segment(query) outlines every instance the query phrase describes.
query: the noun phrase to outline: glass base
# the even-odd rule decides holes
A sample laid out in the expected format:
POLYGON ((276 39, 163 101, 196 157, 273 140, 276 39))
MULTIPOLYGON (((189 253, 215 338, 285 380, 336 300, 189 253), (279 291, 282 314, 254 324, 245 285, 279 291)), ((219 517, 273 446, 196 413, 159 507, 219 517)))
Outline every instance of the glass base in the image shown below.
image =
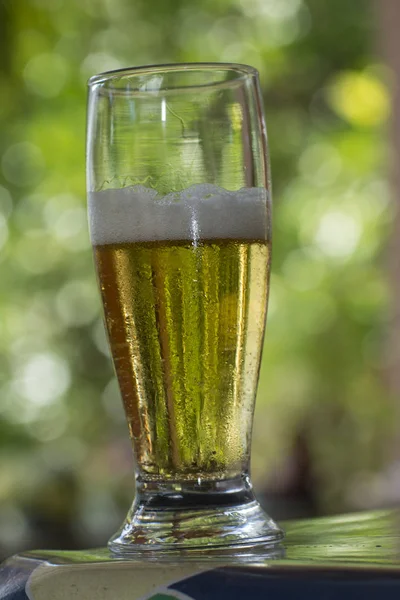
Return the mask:
POLYGON ((123 526, 109 541, 109 549, 120 556, 132 556, 155 552, 159 558, 161 553, 174 553, 196 555, 206 554, 216 556, 244 551, 245 554, 253 548, 265 546, 267 552, 283 538, 283 532, 262 509, 254 496, 248 476, 239 479, 208 482, 174 482, 164 483, 138 481, 135 500, 123 526))

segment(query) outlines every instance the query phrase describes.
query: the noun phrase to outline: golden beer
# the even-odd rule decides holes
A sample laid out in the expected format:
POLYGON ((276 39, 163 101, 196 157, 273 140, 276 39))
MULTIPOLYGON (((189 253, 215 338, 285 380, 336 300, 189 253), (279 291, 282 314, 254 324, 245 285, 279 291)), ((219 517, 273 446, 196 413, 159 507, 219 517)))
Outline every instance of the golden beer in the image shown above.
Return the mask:
POLYGON ((110 344, 138 465, 146 479, 170 478, 187 480, 232 478, 240 474, 248 462, 260 350, 263 338, 266 309, 269 249, 265 240, 210 239, 196 244, 182 240, 96 245, 94 249, 110 344))

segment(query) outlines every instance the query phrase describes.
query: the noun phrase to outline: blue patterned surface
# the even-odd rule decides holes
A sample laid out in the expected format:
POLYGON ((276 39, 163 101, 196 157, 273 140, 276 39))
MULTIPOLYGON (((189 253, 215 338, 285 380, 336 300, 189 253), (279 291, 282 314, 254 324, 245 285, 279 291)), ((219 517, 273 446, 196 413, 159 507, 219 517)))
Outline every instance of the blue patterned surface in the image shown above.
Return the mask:
POLYGON ((314 598, 320 600, 378 600, 400 597, 400 579, 389 575, 377 577, 367 572, 363 574, 349 573, 345 575, 319 574, 315 572, 306 571, 293 575, 288 573, 282 574, 269 573, 267 569, 256 569, 258 570, 227 568, 200 574, 175 584, 171 587, 197 600, 298 600, 314 598))
POLYGON ((32 571, 6 565, 0 567, 0 600, 28 600, 25 590, 26 584, 32 571))
MULTIPOLYGON (((377 511, 370 513, 363 513, 287 523, 286 530, 285 554, 280 558, 263 557, 257 566, 236 562, 231 566, 222 566, 210 561, 204 565, 205 571, 184 577, 184 560, 175 558, 174 571, 163 564, 165 583, 147 595, 148 600, 296 600, 315 598, 321 600, 373 600, 400 599, 400 511, 377 511), (182 579, 172 584, 168 582, 178 578, 182 572, 182 579)), ((29 600, 24 588, 33 572, 39 565, 49 566, 48 574, 57 573, 57 566, 71 566, 71 583, 80 569, 93 573, 103 573, 106 579, 109 571, 121 568, 121 562, 111 556, 107 548, 84 552, 59 552, 47 551, 28 552, 9 560, 0 567, 0 600, 29 600)), ((119 575, 114 572, 113 582, 107 598, 114 600, 124 599, 137 600, 137 595, 144 599, 142 594, 135 594, 135 568, 152 566, 145 577, 151 577, 151 569, 158 569, 157 563, 140 563, 132 561, 121 561, 132 570, 132 585, 121 594, 119 575)), ((97 596, 85 592, 86 587, 70 600, 100 600, 97 596)), ((186 573, 196 572, 196 563, 191 562, 192 569, 186 569, 186 573)))
MULTIPOLYGON (((168 588, 149 596, 149 600, 298 600, 314 598, 321 600, 380 600, 400 597, 400 580, 395 573, 380 573, 347 571, 347 573, 320 573, 306 570, 295 573, 286 572, 281 574, 272 572, 268 569, 256 568, 230 567, 228 568, 219 568, 199 574, 173 584, 168 588)), ((30 574, 28 570, 22 570, 4 565, 0 570, 0 600, 28 600, 25 588, 30 574)), ((134 589, 132 589, 132 597, 134 600, 134 589)), ((80 593, 79 598, 83 597, 80 593)))

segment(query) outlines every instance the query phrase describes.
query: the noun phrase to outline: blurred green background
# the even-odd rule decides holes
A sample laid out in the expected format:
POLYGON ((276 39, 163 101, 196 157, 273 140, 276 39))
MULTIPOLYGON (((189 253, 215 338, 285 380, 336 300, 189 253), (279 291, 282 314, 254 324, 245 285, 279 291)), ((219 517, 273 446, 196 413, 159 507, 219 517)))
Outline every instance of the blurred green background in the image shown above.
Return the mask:
POLYGON ((253 437, 253 478, 260 497, 276 518, 323 514, 384 504, 385 496, 376 492, 377 478, 390 458, 396 406, 385 381, 391 283, 387 271, 387 247, 394 211, 387 179, 389 148, 386 131, 391 108, 390 75, 378 52, 379 25, 372 4, 365 0, 90 0, 2 0, 0 8, 0 556, 31 547, 85 547, 103 544, 123 519, 133 495, 132 461, 128 434, 105 339, 86 223, 84 154, 87 78, 97 72, 132 65, 187 61, 232 61, 252 64, 260 70, 268 126, 274 190, 274 249, 271 299, 253 437))

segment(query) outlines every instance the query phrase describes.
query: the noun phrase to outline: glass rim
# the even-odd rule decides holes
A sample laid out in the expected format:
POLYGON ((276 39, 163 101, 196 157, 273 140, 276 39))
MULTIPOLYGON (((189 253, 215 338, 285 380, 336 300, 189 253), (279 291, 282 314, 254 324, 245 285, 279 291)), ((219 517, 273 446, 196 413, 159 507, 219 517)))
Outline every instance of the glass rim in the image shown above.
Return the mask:
MULTIPOLYGON (((99 73, 90 77, 87 84, 90 89, 95 86, 114 80, 119 80, 133 76, 162 74, 175 72, 180 73, 194 71, 219 71, 232 72, 236 75, 233 79, 222 81, 206 83, 199 85, 186 86, 193 89, 206 87, 221 88, 228 88, 237 85, 237 83, 252 77, 258 78, 259 74, 256 68, 246 64, 221 62, 189 62, 185 63, 174 63, 156 64, 122 68, 99 73)), ((182 88, 165 88, 159 91, 178 89, 184 89, 182 88)), ((149 90, 141 93, 155 93, 149 90)))

